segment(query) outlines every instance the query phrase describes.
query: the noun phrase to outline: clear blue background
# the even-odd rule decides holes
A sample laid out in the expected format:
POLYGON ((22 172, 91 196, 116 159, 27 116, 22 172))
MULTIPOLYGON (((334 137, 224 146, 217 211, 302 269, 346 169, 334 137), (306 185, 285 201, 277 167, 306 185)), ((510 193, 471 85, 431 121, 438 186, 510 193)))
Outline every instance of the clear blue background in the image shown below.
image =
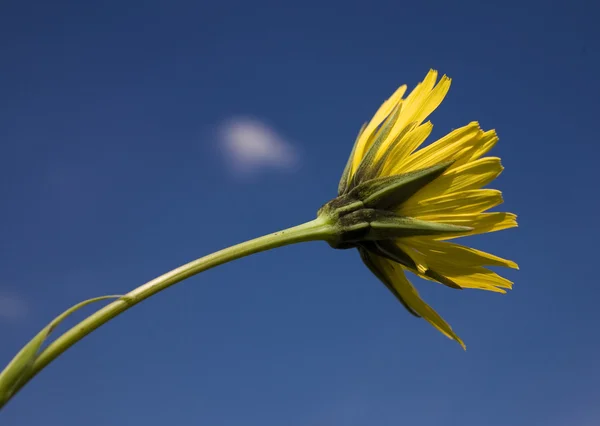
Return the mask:
POLYGON ((312 219, 318 207, 332 196, 358 128, 396 87, 406 82, 411 89, 431 67, 454 78, 449 97, 433 115, 435 138, 474 119, 498 131, 501 141, 492 153, 502 157, 506 170, 494 185, 505 193, 505 209, 519 213, 519 229, 471 239, 472 244, 518 261, 522 270, 505 273, 517 283, 508 296, 474 291, 457 291, 418 281, 420 292, 453 326, 469 346, 466 353, 423 321, 412 318, 365 268, 354 251, 333 251, 325 243, 310 243, 256 255, 199 275, 134 308, 83 340, 38 376, 0 414, 2 425, 309 425, 600 425, 598 234, 598 192, 599 6, 592 1, 525 1, 412 2, 120 1, 90 2, 2 1, 0 11, 0 291, 22 298, 30 309, 20 320, 0 322, 0 361, 2 365, 52 317, 79 300, 101 294, 122 293, 178 265, 225 246, 312 219), (237 113, 262 118, 302 150, 302 167, 295 173, 266 171, 245 181, 233 178, 215 147, 214 127, 237 113))

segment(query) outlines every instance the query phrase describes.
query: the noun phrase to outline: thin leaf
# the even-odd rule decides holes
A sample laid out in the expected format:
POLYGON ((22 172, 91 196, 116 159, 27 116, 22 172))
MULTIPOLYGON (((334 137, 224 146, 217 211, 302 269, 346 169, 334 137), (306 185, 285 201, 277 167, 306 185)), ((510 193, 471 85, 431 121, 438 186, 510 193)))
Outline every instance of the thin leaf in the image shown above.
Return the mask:
POLYGON ((39 353, 41 347, 52 331, 66 318, 71 314, 81 308, 89 304, 99 301, 118 298, 122 296, 109 295, 90 299, 82 302, 70 308, 58 316, 45 327, 30 341, 22 348, 0 374, 0 407, 8 400, 19 386, 22 380, 26 378, 32 367, 39 353))

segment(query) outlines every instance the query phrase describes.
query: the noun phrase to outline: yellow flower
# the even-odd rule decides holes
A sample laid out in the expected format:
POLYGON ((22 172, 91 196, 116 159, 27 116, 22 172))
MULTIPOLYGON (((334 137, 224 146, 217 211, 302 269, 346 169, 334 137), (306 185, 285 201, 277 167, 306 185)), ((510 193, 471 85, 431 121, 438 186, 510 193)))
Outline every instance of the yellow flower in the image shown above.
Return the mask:
POLYGON ((449 90, 451 80, 443 75, 437 84, 437 71, 431 70, 420 84, 404 99, 406 86, 401 86, 378 110, 372 120, 361 129, 338 188, 338 197, 323 207, 318 214, 330 217, 338 226, 340 238, 330 243, 337 248, 357 248, 364 262, 410 312, 425 319, 445 335, 466 347, 453 330, 419 295, 403 272, 410 271, 418 276, 456 289, 473 288, 503 293, 512 286, 512 282, 489 270, 487 266, 501 266, 518 269, 516 263, 484 252, 447 241, 455 238, 497 231, 517 226, 516 215, 509 213, 486 211, 502 203, 501 191, 482 188, 495 179, 503 169, 498 157, 484 157, 499 140, 494 130, 484 131, 474 122, 453 131, 439 140, 418 150, 432 131, 432 123, 424 121, 440 104, 449 90))

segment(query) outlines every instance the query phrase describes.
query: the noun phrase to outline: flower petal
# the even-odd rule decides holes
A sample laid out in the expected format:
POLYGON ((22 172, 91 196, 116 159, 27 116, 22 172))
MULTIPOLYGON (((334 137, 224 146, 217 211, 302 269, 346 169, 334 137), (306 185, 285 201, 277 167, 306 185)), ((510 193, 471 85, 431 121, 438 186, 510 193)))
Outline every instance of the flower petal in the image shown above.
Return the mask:
POLYGON ((423 301, 414 286, 409 282, 400 266, 384 258, 374 255, 369 255, 372 262, 386 277, 405 303, 415 312, 427 321, 442 333, 448 337, 455 340, 466 350, 466 347, 463 341, 454 332, 450 326, 439 314, 423 301))
POLYGON ((401 245, 406 245, 414 248, 423 253, 429 258, 435 258, 434 267, 444 266, 449 268, 455 266, 458 268, 462 268, 484 266, 497 266, 518 269, 518 265, 514 262, 473 248, 445 241, 439 241, 421 238, 408 238, 401 241, 401 245))
POLYGON ((390 114, 376 131, 371 138, 369 147, 366 151, 357 169, 354 174, 352 181, 355 183, 359 183, 377 176, 378 172, 377 158, 380 151, 380 147, 387 142, 390 133, 401 112, 402 103, 398 103, 392 110, 390 114))
POLYGON ((415 273, 422 278, 448 285, 445 281, 437 278, 445 278, 462 288, 473 288, 502 293, 506 293, 505 289, 511 289, 513 282, 482 266, 486 264, 497 264, 501 266, 518 267, 515 263, 482 252, 478 255, 476 249, 469 253, 468 248, 448 243, 434 241, 429 244, 419 242, 423 239, 412 238, 395 241, 401 251, 407 254, 417 266, 415 273), (436 246, 441 247, 448 246, 457 248, 444 251, 431 249, 436 246), (427 273, 431 269, 435 274, 427 273))
POLYGON ((400 215, 413 217, 421 219, 434 220, 438 215, 480 213, 496 206, 503 202, 501 191, 490 189, 475 189, 447 194, 427 199, 416 199, 412 198, 402 204, 398 212, 400 215))
POLYGON ((498 157, 486 157, 455 168, 451 168, 431 183, 419 191, 411 197, 411 202, 416 202, 447 194, 459 192, 474 189, 478 189, 492 182, 504 170, 498 157))
POLYGON ((360 137, 364 131, 368 123, 364 123, 359 132, 356 138, 351 152, 345 167, 343 171, 342 176, 338 185, 338 196, 342 195, 347 192, 350 181, 354 156, 360 137))
POLYGON ((513 282, 486 268, 481 267, 477 268, 472 268, 460 274, 455 274, 440 272, 463 288, 470 288, 502 293, 506 293, 505 289, 512 289, 513 282))
POLYGON ((462 233, 449 236, 438 236, 433 238, 440 240, 444 240, 456 238, 469 235, 473 235, 493 232, 518 226, 515 214, 503 212, 494 212, 490 213, 469 214, 455 215, 438 215, 434 221, 450 225, 465 226, 472 228, 472 230, 462 233))
POLYGON ((365 264, 369 269, 386 287, 393 294, 409 313, 413 315, 418 318, 422 317, 412 309, 398 292, 392 283, 391 279, 387 276, 386 272, 382 269, 380 265, 374 262, 374 261, 377 256, 367 250, 363 248, 359 248, 359 253, 362 259, 365 264))
POLYGON ((382 104, 369 123, 359 136, 354 153, 352 168, 352 173, 356 171, 364 155, 373 139, 371 137, 379 126, 389 115, 396 106, 402 101, 402 97, 406 91, 407 87, 406 85, 402 85, 393 93, 391 97, 382 104))
POLYGON ((388 149, 392 150, 388 156, 380 175, 383 176, 389 176, 399 174, 401 174, 394 171, 400 169, 399 165, 401 165, 409 155, 423 143, 430 134, 433 128, 432 123, 428 121, 419 126, 414 128, 406 134, 400 134, 398 138, 389 145, 388 149))
POLYGON ((472 149, 467 150, 467 151, 459 156, 456 161, 455 166, 459 166, 476 160, 480 158, 491 150, 496 144, 499 139, 495 131, 496 130, 489 130, 481 134, 479 139, 472 149))
POLYGON ((435 85, 438 73, 434 70, 430 70, 422 83, 417 86, 406 99, 403 103, 403 113, 396 126, 400 128, 404 127, 407 123, 416 122, 421 123, 428 116, 440 105, 449 90, 452 80, 445 75, 441 77, 440 81, 435 85))
POLYGON ((457 160, 460 156, 473 149, 477 145, 483 134, 477 122, 472 122, 467 125, 453 131, 437 141, 415 152, 403 162, 397 164, 393 171, 395 173, 401 172, 402 173, 427 167, 442 162, 453 160, 457 160))
POLYGON ((390 148, 397 135, 401 134, 404 128, 412 123, 419 125, 440 105, 447 93, 450 87, 451 79, 444 75, 436 86, 437 75, 437 71, 431 69, 425 78, 409 95, 402 103, 402 113, 395 124, 390 137, 381 147, 381 154, 390 148))

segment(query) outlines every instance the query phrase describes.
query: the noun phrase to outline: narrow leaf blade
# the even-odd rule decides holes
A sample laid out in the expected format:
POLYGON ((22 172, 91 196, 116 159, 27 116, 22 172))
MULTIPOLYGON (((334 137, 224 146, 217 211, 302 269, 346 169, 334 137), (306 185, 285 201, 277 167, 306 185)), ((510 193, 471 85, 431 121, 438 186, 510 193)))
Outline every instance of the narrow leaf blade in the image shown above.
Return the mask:
POLYGON ((19 386, 22 380, 26 378, 35 360, 39 354, 41 347, 50 334, 63 320, 76 311, 81 308, 92 303, 109 299, 121 298, 121 296, 112 295, 93 298, 79 303, 70 308, 58 316, 47 325, 16 354, 15 356, 0 374, 0 407, 8 400, 19 386))

